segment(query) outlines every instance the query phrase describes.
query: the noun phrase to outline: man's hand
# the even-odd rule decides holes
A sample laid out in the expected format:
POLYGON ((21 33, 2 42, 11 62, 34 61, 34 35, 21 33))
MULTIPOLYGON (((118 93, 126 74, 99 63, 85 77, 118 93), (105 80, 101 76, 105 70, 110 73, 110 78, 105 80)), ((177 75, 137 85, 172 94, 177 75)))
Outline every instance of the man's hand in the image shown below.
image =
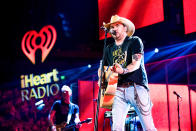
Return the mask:
POLYGON ((119 74, 123 74, 123 69, 121 65, 117 63, 115 63, 112 69, 112 71, 118 73, 119 74))
POLYGON ((51 131, 57 131, 56 128, 57 127, 53 125, 51 128, 51 131))
POLYGON ((79 128, 83 125, 78 123, 77 123, 76 126, 76 128, 79 128))
POLYGON ((66 127, 67 123, 65 121, 61 123, 60 126, 62 127, 66 127))

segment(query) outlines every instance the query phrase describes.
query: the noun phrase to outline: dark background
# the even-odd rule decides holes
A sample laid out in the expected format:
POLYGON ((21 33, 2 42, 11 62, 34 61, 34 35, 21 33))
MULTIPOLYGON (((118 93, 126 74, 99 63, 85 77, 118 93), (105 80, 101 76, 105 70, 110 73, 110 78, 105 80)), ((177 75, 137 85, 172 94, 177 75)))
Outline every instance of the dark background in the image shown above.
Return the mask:
MULTIPOLYGON (((5 2, 6 9, 2 11, 3 13, 3 26, 5 30, 1 50, 1 81, 4 83, 9 83, 9 81, 18 81, 21 74, 27 74, 31 73, 40 74, 43 72, 50 72, 54 67, 61 71, 90 64, 94 64, 99 63, 99 61, 102 57, 102 52, 104 43, 103 40, 99 40, 98 13, 98 0, 89 0, 81 1, 77 0, 73 1, 67 0, 27 0, 29 1, 23 0, 19 1, 5 2), (36 60, 37 65, 33 65, 27 57, 23 53, 21 49, 21 40, 26 32, 32 30, 39 32, 42 27, 49 24, 53 25, 57 31, 57 40, 53 48, 43 63, 40 62, 40 53, 38 50, 36 54, 38 56, 36 60)), ((142 28, 136 30, 135 35, 139 36, 143 41, 146 52, 157 47, 161 47, 188 41, 195 40, 196 36, 196 33, 184 35, 183 8, 182 0, 164 0, 164 21, 159 23, 142 28)), ((195 49, 192 49, 188 54, 195 53, 195 49)), ((164 58, 159 58, 159 60, 166 59, 164 58)))

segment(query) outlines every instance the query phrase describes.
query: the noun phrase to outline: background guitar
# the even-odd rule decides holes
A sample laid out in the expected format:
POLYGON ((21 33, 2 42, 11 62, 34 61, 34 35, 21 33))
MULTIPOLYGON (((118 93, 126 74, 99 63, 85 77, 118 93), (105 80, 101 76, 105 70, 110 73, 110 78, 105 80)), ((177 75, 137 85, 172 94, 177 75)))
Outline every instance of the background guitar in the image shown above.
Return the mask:
MULTIPOLYGON (((56 131, 66 131, 70 129, 75 128, 77 124, 73 124, 64 126, 65 124, 65 122, 62 123, 58 125, 56 125, 56 131)), ((87 118, 87 119, 78 123, 79 124, 88 123, 88 124, 92 122, 92 118, 87 118)), ((51 127, 48 127, 48 131, 52 131, 51 127)))

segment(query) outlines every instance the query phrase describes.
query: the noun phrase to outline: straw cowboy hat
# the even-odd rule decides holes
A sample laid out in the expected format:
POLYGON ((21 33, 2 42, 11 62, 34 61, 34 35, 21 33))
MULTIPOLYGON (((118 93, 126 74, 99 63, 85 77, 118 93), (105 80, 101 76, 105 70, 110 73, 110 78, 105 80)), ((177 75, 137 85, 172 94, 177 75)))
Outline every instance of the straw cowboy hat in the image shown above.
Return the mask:
POLYGON ((110 25, 114 23, 119 22, 125 25, 126 27, 127 25, 127 30, 128 28, 127 33, 128 36, 132 36, 133 35, 135 31, 135 27, 133 23, 129 20, 125 18, 121 17, 117 15, 113 15, 111 18, 110 23, 105 24, 105 22, 103 22, 103 26, 108 29, 110 29, 110 25))

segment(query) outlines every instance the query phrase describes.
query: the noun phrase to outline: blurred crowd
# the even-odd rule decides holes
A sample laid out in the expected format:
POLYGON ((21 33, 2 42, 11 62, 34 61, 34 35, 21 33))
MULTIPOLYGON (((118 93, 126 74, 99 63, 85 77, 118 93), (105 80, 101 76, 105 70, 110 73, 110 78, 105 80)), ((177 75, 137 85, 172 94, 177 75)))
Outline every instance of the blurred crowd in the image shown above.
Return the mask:
POLYGON ((3 131, 46 131, 49 125, 48 120, 48 116, 50 109, 52 105, 55 100, 60 99, 60 96, 58 95, 50 97, 44 97, 42 100, 45 105, 42 110, 36 108, 35 103, 40 100, 37 100, 33 98, 29 101, 22 101, 20 91, 19 89, 12 89, 10 90, 0 90, 0 97, 1 95, 0 104, 0 130, 3 131))

